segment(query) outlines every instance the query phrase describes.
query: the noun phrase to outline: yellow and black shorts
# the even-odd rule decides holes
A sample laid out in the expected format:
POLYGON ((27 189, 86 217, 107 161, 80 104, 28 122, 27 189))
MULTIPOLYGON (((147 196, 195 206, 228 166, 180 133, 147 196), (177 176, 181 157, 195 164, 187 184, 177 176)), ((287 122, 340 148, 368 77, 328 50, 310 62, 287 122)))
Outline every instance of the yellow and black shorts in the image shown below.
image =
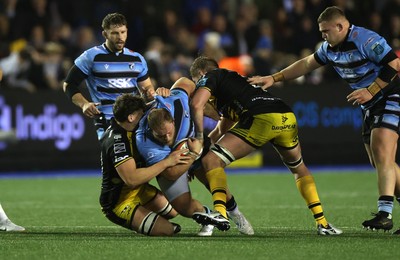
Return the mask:
POLYGON ((157 196, 158 190, 155 186, 146 183, 135 189, 132 189, 126 186, 125 185, 121 192, 120 197, 118 202, 112 210, 108 211, 104 211, 104 213, 108 219, 114 223, 129 229, 133 229, 131 228, 134 214, 138 206, 146 204, 157 196))
POLYGON ((245 117, 240 119, 239 121, 229 132, 237 136, 250 145, 256 148, 260 148, 268 142, 270 142, 275 146, 289 149, 298 145, 298 129, 296 117, 291 111, 286 113, 268 113, 245 117))

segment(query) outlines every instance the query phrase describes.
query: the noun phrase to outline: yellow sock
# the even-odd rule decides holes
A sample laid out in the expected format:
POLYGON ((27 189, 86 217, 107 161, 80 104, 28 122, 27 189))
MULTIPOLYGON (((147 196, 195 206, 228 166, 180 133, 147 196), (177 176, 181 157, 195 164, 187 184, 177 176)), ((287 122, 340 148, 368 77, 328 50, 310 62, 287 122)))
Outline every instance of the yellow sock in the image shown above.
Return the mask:
POLYGON ((307 175, 296 180, 296 185, 299 191, 306 202, 308 207, 311 211, 317 224, 322 224, 322 225, 327 227, 328 223, 324 215, 323 210, 317 191, 313 176, 309 175, 307 175))
POLYGON ((227 218, 226 207, 226 198, 227 180, 226 175, 223 168, 219 167, 211 170, 206 173, 206 177, 209 183, 210 189, 212 196, 214 207, 215 210, 219 212, 225 217, 227 218))

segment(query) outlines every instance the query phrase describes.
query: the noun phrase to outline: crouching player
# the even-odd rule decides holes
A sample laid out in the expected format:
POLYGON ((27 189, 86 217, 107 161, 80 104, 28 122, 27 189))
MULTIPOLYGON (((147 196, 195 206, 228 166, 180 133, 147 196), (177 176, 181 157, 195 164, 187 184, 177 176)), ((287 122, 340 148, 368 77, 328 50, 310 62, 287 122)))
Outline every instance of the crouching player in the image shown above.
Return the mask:
POLYGON ((113 108, 114 117, 111 121, 111 125, 107 129, 105 133, 100 140, 101 148, 102 184, 100 199, 102 210, 106 217, 114 223, 121 226, 145 235, 156 236, 170 236, 180 231, 180 226, 167 220, 177 215, 177 213, 172 207, 162 193, 155 187, 147 183, 152 179, 169 167, 179 164, 186 164, 190 156, 181 156, 182 151, 173 152, 163 160, 147 168, 142 168, 143 162, 136 148, 134 135, 134 131, 140 119, 144 113, 146 105, 143 99, 130 94, 123 94, 117 98, 113 108))

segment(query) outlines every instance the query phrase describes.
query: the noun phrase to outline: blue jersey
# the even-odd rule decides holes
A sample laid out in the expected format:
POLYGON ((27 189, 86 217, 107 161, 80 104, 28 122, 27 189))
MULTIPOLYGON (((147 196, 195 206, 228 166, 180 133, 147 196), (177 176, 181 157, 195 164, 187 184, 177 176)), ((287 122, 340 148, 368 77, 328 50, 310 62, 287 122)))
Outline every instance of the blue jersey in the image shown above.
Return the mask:
POLYGON ((112 106, 118 96, 124 93, 132 93, 136 95, 140 95, 140 91, 137 83, 148 78, 148 69, 147 64, 143 56, 124 47, 123 52, 117 53, 112 52, 103 44, 87 50, 83 53, 75 60, 75 64, 83 73, 87 75, 86 83, 93 103, 97 102, 101 104, 98 108, 101 112, 105 114, 106 119, 110 120, 113 115, 112 110, 112 106))
MULTIPOLYGON (((383 37, 370 30, 352 25, 344 42, 334 47, 330 47, 328 43, 325 41, 314 54, 316 61, 322 65, 331 64, 341 78, 343 78, 350 86, 354 90, 368 87, 378 76, 384 64, 380 64, 382 60, 392 49, 383 37)), ((391 85, 384 88, 384 90, 376 95, 371 101, 362 106, 362 108, 366 109, 370 107, 380 100, 384 95, 393 90, 393 86, 391 85)))
POLYGON ((146 162, 148 166, 152 165, 164 159, 171 153, 174 146, 180 141, 185 138, 194 137, 194 126, 190 116, 189 103, 189 98, 187 93, 181 89, 177 88, 172 90, 171 91, 171 95, 167 97, 156 96, 156 100, 150 109, 145 114, 139 123, 139 127, 136 133, 136 141, 139 152, 146 162), (148 126, 147 117, 149 111, 154 108, 162 108, 166 109, 170 112, 174 119, 176 137, 172 147, 163 144, 157 141, 153 136, 151 131, 148 126))

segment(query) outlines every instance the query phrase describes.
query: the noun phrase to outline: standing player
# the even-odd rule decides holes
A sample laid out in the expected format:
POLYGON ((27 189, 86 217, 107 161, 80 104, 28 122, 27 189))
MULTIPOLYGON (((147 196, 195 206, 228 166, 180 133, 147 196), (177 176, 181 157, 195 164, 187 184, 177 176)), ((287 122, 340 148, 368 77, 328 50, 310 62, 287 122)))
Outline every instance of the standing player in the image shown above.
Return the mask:
MULTIPOLYGON (((156 101, 140 122, 140 125, 136 136, 138 148, 141 154, 146 160, 147 164, 151 165, 163 159, 182 141, 187 140, 192 159, 188 165, 178 165, 167 169, 156 178, 162 190, 175 209, 184 216, 191 217, 194 212, 204 211, 202 205, 196 200, 192 199, 188 182, 187 173, 191 164, 196 160, 200 158, 202 146, 198 140, 192 139, 194 133, 193 124, 190 115, 189 102, 189 98, 193 93, 195 89, 194 83, 190 80, 186 78, 181 78, 171 87, 171 96, 164 98, 157 96, 156 101)), ((241 233, 252 235, 254 232, 250 224, 239 210, 233 196, 229 194, 232 213, 236 216, 236 222, 240 222, 237 227, 241 233)), ((216 218, 211 218, 212 224, 216 226, 221 230, 226 230, 230 228, 229 221, 223 218, 218 217, 216 218)), ((213 227, 205 225, 197 235, 204 236, 211 236, 213 227)), ((201 170, 196 168, 196 172, 200 174, 201 170)))
MULTIPOLYGON (((362 224, 365 228, 389 230, 393 227, 392 215, 394 195, 400 200, 400 170, 395 161, 400 127, 400 81, 397 74, 400 69, 400 60, 383 37, 372 31, 350 24, 342 10, 334 6, 325 9, 318 18, 319 29, 322 34, 324 42, 316 52, 296 62, 274 75, 250 78, 249 83, 260 85, 264 89, 268 88, 275 82, 294 79, 327 64, 331 64, 342 79, 347 81, 353 91, 347 97, 347 101, 355 105, 361 105, 364 119, 362 130, 363 141, 372 166, 377 169, 379 197, 378 202, 378 211, 372 219, 366 220, 362 224)), ((398 229, 395 234, 400 234, 398 229)))
MULTIPOLYGON (((116 98, 123 93, 132 93, 132 94, 145 97, 147 101, 153 99, 154 88, 148 75, 148 68, 144 57, 140 54, 124 47, 127 40, 127 23, 126 19, 122 14, 116 13, 112 13, 105 16, 102 22, 102 34, 105 39, 105 43, 87 50, 76 59, 65 80, 63 87, 64 91, 74 104, 81 108, 84 114, 89 117, 95 119, 95 124, 97 131, 98 138, 100 138, 107 127, 112 116, 112 106, 116 98), (84 79, 92 100, 90 102, 83 96, 78 87, 84 79)), ((161 88, 157 90, 163 95, 169 90, 161 88)))
MULTIPOLYGON (((279 154, 283 162, 294 175, 297 187, 312 213, 317 224, 317 230, 319 235, 337 235, 343 232, 329 224, 325 218, 314 180, 309 170, 303 162, 299 140, 296 118, 290 107, 280 99, 275 97, 258 87, 250 85, 245 78, 233 71, 218 68, 218 63, 213 59, 206 57, 198 57, 193 63, 190 69, 191 76, 196 83, 197 89, 191 101, 192 112, 196 130, 196 138, 203 139, 203 110, 206 103, 211 100, 217 110, 222 113, 222 117, 217 126, 210 134, 214 142, 202 161, 211 190, 215 209, 220 212, 223 217, 227 218, 226 207, 226 194, 227 180, 224 168, 234 161, 243 157, 270 142, 279 154)), ((193 216, 198 222, 206 224, 208 219, 201 212, 193 216)))
POLYGON ((142 168, 144 164, 136 148, 134 135, 134 131, 145 110, 146 106, 143 99, 132 94, 123 94, 117 98, 113 108, 114 116, 111 120, 111 125, 107 129, 105 133, 100 140, 101 148, 101 159, 103 178, 100 198, 100 202, 103 212, 108 219, 114 223, 121 226, 145 235, 158 236, 169 236, 180 231, 180 226, 166 220, 177 215, 176 211, 171 206, 162 193, 155 187, 147 183, 152 179, 169 167, 179 164, 187 164, 188 156, 182 156, 180 151, 172 153, 163 160, 147 168, 142 168))

